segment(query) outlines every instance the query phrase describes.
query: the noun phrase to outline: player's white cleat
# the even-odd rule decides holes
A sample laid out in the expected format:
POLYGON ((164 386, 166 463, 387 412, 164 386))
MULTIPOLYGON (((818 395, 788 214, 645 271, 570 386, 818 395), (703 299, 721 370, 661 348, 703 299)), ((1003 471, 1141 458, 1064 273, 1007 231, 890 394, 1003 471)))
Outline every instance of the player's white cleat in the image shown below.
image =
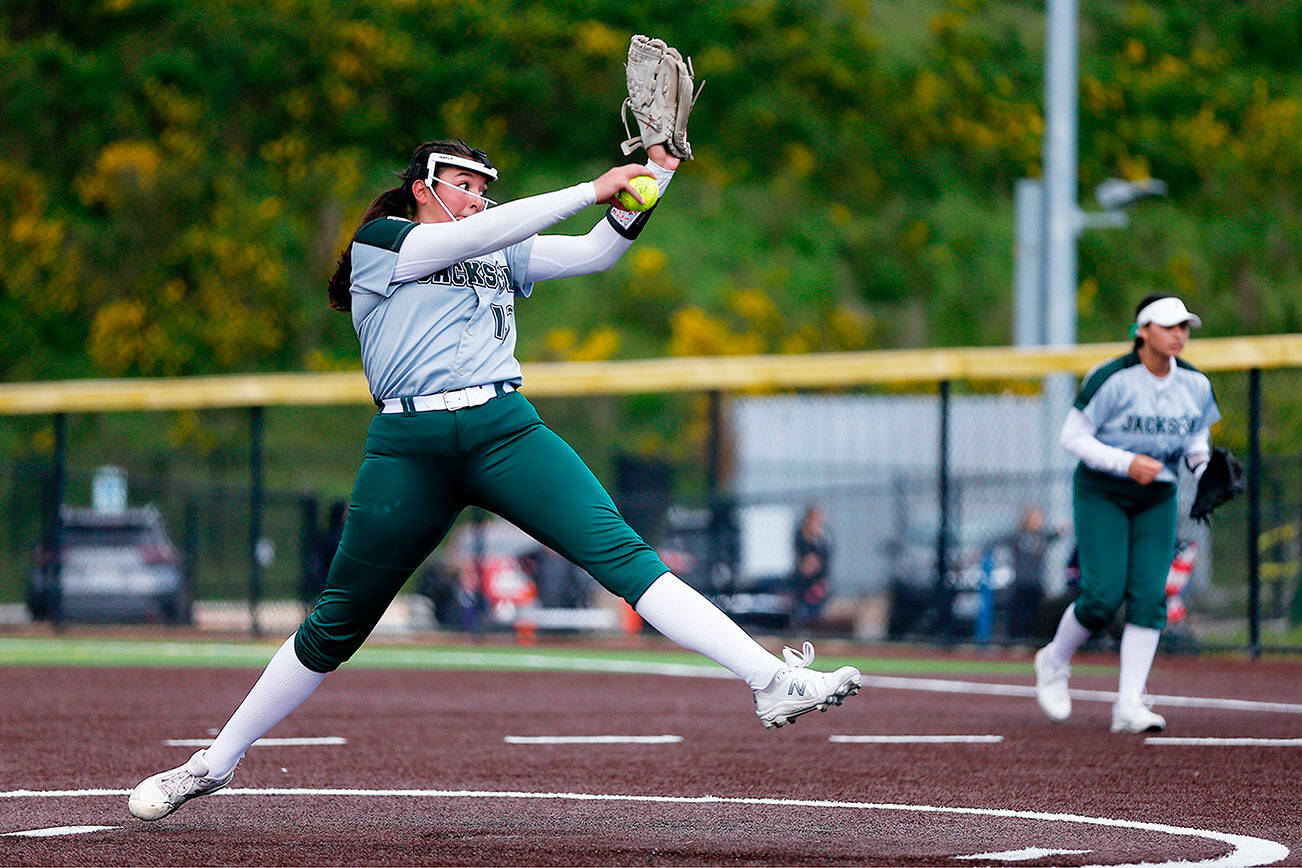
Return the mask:
POLYGON ((778 670, 768 687, 754 691, 756 712, 765 728, 780 727, 791 722, 800 715, 816 710, 825 711, 829 705, 840 705, 845 697, 858 693, 861 687, 861 674, 855 667, 845 666, 830 673, 818 672, 808 668, 815 655, 812 643, 805 641, 800 652, 787 646, 782 651, 787 664, 778 670))
POLYGON ((199 750, 183 766, 148 777, 136 786, 129 797, 128 805, 131 815, 141 820, 151 821, 159 819, 171 813, 188 800, 215 792, 227 786, 233 778, 234 770, 221 778, 209 777, 209 770, 203 756, 204 750, 199 750))
POLYGON ((1112 708, 1111 732, 1128 733, 1161 732, 1167 727, 1164 717, 1150 710, 1151 700, 1146 697, 1133 696, 1119 699, 1112 708))
POLYGON ((1058 665, 1049 659, 1047 647, 1037 652, 1034 658, 1034 668, 1036 680, 1035 689, 1037 703, 1045 715, 1055 723, 1065 722, 1071 715, 1071 701, 1068 689, 1068 681, 1070 674, 1070 665, 1058 665))

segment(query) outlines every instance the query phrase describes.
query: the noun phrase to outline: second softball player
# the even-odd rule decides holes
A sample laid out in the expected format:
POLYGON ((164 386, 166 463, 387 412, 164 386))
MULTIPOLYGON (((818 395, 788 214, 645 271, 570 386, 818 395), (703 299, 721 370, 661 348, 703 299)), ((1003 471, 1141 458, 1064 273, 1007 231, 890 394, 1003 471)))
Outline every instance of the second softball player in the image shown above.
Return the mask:
POLYGON ((1207 376, 1179 358, 1191 330, 1202 322, 1175 296, 1156 294, 1145 297, 1136 308, 1134 349, 1130 353, 1100 365, 1088 374, 1061 431, 1060 443, 1080 460, 1073 479, 1073 512, 1079 552, 1080 595, 1064 612, 1052 642, 1035 655, 1036 697, 1041 710, 1054 722, 1063 722, 1072 714, 1068 683, 1071 655, 1094 633, 1107 628, 1124 604, 1126 612, 1121 640, 1118 698, 1112 709, 1112 732, 1163 731, 1166 719, 1151 710, 1145 696, 1146 684, 1166 617, 1165 582, 1176 542, 1177 514, 1176 486, 1180 460, 1199 477, 1210 455, 1210 427, 1221 417, 1207 376))

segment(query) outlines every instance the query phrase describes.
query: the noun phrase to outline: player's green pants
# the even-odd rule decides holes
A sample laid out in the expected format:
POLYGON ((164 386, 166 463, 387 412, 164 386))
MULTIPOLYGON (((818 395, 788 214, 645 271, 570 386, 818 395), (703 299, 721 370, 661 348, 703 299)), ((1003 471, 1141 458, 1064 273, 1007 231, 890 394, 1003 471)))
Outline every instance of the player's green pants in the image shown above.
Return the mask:
POLYGON ((1077 621, 1094 632, 1107 628, 1122 606, 1126 606, 1126 622, 1142 627, 1162 629, 1166 622, 1165 586, 1176 541, 1177 510, 1176 485, 1159 482, 1144 486, 1129 480, 1102 474, 1080 465, 1074 475, 1073 509, 1080 564, 1080 595, 1074 604, 1077 621))
POLYGON ((445 537, 461 509, 474 505, 498 514, 592 574, 605 587, 633 604, 668 567, 621 517, 608 493, 571 447, 543 424, 529 400, 513 391, 470 409, 377 415, 370 425, 362 464, 350 500, 344 532, 330 568, 324 592, 296 635, 295 652, 306 667, 323 673, 335 669, 358 649, 412 572, 445 537))

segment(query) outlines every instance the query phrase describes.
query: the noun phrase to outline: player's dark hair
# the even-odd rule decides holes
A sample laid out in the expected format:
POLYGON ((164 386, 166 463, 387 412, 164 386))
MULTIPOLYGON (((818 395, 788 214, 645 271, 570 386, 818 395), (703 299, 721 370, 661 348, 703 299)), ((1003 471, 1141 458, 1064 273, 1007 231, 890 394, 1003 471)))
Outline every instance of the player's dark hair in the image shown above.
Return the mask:
MULTIPOLYGON (((473 148, 460 139, 430 141, 422 144, 414 152, 408 166, 403 172, 394 174, 401 180, 398 185, 379 194, 362 215, 357 229, 376 218, 393 216, 411 219, 415 214, 417 204, 412 189, 412 182, 425 179, 429 156, 434 153, 457 155, 487 162, 483 152, 473 148)), ((351 239, 343 250, 327 286, 330 309, 344 312, 351 311, 351 239)))
MULTIPOLYGON (((1134 311, 1133 320, 1137 320, 1140 312, 1151 303, 1166 298, 1172 298, 1176 296, 1165 293, 1152 293, 1142 298, 1136 306, 1134 311)), ((1143 338, 1136 333, 1134 339, 1132 350, 1138 350, 1144 343, 1143 338)))

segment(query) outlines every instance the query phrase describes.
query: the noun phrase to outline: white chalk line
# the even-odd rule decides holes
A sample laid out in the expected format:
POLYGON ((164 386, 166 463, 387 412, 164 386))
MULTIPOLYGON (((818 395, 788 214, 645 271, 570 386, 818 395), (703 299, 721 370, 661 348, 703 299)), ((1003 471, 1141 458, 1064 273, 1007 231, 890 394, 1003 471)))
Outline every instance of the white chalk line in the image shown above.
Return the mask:
MULTIPOLYGON (((1034 686, 936 679, 909 678, 889 676, 863 676, 862 683, 866 687, 937 692, 1026 697, 1033 698, 1035 694, 1034 686)), ((1205 697, 1193 697, 1153 694, 1155 704, 1177 707, 1195 707, 1228 710, 1272 712, 1302 714, 1302 704, 1205 697)), ((1073 699, 1114 703, 1119 695, 1114 691, 1072 689, 1068 691, 1073 699)))
MULTIPOLYGON (((253 746, 335 746, 347 744, 347 739, 342 737, 262 737, 253 742, 253 746)), ((165 746, 178 747, 206 747, 212 744, 214 739, 210 738, 203 739, 168 739, 163 742, 165 746)))
POLYGON ((3 836, 26 837, 54 837, 89 833, 120 828, 119 826, 85 825, 87 826, 62 826, 2 833, 3 836))
POLYGON ((546 744, 550 745, 569 744, 653 744, 678 743, 683 741, 683 737, 678 735, 638 736, 615 735, 573 736, 516 736, 506 735, 504 741, 510 744, 546 744))
MULTIPOLYGON (((386 649, 385 657, 401 663, 406 655, 414 662, 435 662, 471 666, 516 666, 520 668, 567 671, 589 671, 721 679, 735 679, 732 673, 717 666, 538 655, 497 654, 490 652, 442 652, 412 651, 408 656, 398 649, 386 649)), ((928 678, 864 675, 862 681, 863 686, 884 689, 1013 696, 1034 698, 1034 686, 928 678)), ((1198 707, 1228 710, 1272 712, 1302 714, 1302 704, 1206 697, 1189 697, 1174 695, 1153 695, 1154 702, 1173 707, 1198 707)), ((1084 701, 1116 702, 1117 692, 1071 689, 1071 697, 1084 701)))
POLYGON ((1076 855, 1094 852, 1090 850, 1058 849, 1031 847, 1018 850, 993 852, 952 857, 961 860, 1018 861, 1024 861, 1056 855, 1076 855))
POLYGON ((1144 738, 1144 744, 1159 745, 1188 746, 1260 746, 1283 747, 1302 747, 1302 738, 1228 737, 1168 737, 1155 736, 1144 738))
POLYGON ((1003 742, 1004 737, 999 735, 830 735, 828 741, 835 743, 900 744, 944 744, 948 743, 967 744, 991 744, 1003 742))
MULTIPOLYGON (((380 650, 362 649, 354 659, 360 663, 377 663, 435 668, 439 665, 512 669, 650 674, 677 677, 735 679, 735 675, 721 667, 709 664, 677 664, 660 662, 493 652, 389 648, 380 650)), ((269 646, 243 645, 227 643, 199 644, 172 642, 97 641, 95 648, 121 653, 146 651, 157 656, 180 658, 191 657, 230 658, 261 661, 268 660, 275 649, 269 646)), ((1027 697, 1034 697, 1034 686, 928 678, 866 675, 861 679, 864 686, 887 689, 1027 697)), ((1172 707, 1197 707, 1230 710, 1302 714, 1302 704, 1174 695, 1153 695, 1157 703, 1172 707)), ((1070 696, 1080 701, 1116 702, 1116 692, 1070 689, 1070 696)), ((0 638, 0 649, 7 641, 0 638)))
MULTIPOLYGON (((1222 856, 1194 862, 1182 860, 1114 865, 1109 868, 1252 868, 1281 861, 1289 855, 1289 848, 1279 843, 1258 837, 1156 823, 1072 814, 1002 809, 803 799, 752 797, 684 796, 512 791, 394 789, 304 788, 229 788, 215 793, 210 797, 263 796, 323 796, 391 799, 400 798, 461 798, 704 805, 736 805, 924 813, 1045 821, 1129 829, 1213 840, 1230 846, 1231 850, 1222 856)), ((94 790, 34 791, 26 790, 0 792, 0 798, 59 798, 80 796, 127 795, 130 791, 124 789, 94 790)), ((1084 868, 1105 868, 1101 865, 1084 868)))
MULTIPOLYGON (((444 652, 414 651, 407 655, 399 649, 386 649, 385 658, 400 662, 408 655, 412 662, 439 662, 469 666, 515 666, 522 668, 567 671, 590 671, 721 679, 736 678, 731 672, 717 666, 538 655, 497 654, 490 652, 444 652)), ((862 681, 863 686, 884 689, 1013 696, 1034 698, 1034 686, 928 678, 864 675, 862 681)), ((1189 697, 1174 695, 1153 695, 1154 702, 1173 707, 1198 707, 1228 710, 1272 712, 1302 714, 1302 704, 1206 697, 1189 697)), ((1118 699, 1117 692, 1073 689, 1069 692, 1074 699, 1112 703, 1118 699)))

